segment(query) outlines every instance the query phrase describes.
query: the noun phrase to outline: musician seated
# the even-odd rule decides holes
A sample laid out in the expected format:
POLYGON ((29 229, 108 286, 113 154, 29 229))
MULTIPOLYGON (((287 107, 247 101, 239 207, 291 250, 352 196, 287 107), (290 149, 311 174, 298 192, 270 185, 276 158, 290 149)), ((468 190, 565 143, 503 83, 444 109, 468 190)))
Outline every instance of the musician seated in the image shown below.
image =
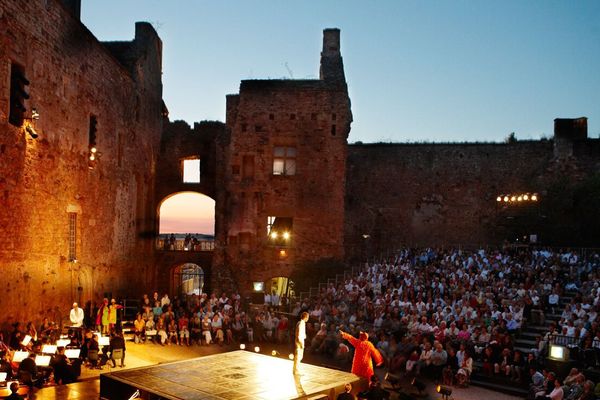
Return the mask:
POLYGON ((66 384, 75 382, 80 373, 80 361, 76 360, 72 362, 66 357, 65 352, 65 348, 61 346, 57 348, 57 353, 54 358, 52 364, 54 375, 54 379, 56 384, 66 384))

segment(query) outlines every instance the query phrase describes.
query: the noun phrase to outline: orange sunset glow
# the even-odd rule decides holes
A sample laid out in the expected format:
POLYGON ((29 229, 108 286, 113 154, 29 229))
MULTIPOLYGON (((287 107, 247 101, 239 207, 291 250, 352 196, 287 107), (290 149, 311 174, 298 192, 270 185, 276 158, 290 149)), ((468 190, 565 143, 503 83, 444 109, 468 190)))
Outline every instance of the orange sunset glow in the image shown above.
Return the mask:
POLYGON ((199 233, 209 235, 214 235, 215 201, 206 195, 194 192, 182 192, 165 199, 160 207, 160 234, 173 233, 199 233))

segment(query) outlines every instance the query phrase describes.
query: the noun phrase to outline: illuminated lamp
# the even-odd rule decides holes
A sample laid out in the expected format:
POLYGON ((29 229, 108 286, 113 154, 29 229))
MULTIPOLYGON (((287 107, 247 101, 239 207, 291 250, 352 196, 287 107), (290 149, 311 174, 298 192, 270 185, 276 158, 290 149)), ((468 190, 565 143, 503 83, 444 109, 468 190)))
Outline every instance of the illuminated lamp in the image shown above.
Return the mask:
POLYGON ((89 157, 90 161, 94 161, 95 160, 95 156, 92 152, 89 157))
POLYGON ((500 196, 499 195, 496 199, 497 202, 501 202, 502 201, 502 197, 500 196))
POLYGON ((254 349, 255 352, 258 353, 260 352, 260 348, 259 346, 255 346, 254 349))
POLYGON ((262 292, 264 289, 264 282, 253 282, 253 288, 255 292, 262 292))
POLYGON ((31 119, 34 120, 38 120, 40 117, 40 115, 36 108, 32 108, 31 113, 31 119))
POLYGON ((97 152, 97 148, 96 147, 92 147, 90 150, 91 153, 95 153, 97 152))
POLYGON ((517 201, 521 202, 523 199, 523 197, 522 196, 518 196, 517 199, 517 201))
POLYGON ((537 201, 538 200, 538 196, 535 194, 534 193, 531 197, 532 202, 533 201, 537 201))
POLYGON ((276 239, 278 238, 278 233, 276 231, 272 231, 270 235, 271 239, 275 240, 276 239))
POLYGON ((282 257, 282 258, 287 256, 287 253, 285 249, 281 249, 279 252, 279 256, 282 257))
POLYGON ((289 240, 290 236, 290 233, 289 232, 285 232, 283 233, 283 237, 285 240, 289 240))
POLYGON ((512 202, 516 201, 516 196, 512 196, 510 199, 511 203, 512 202))
POLYGON ((441 394, 443 399, 448 399, 449 397, 452 393, 452 388, 446 386, 440 385, 439 384, 436 388, 436 391, 440 394, 441 394))
POLYGON ((281 354, 276 350, 272 350, 271 355, 274 356, 278 356, 281 354))
POLYGON ((294 354, 290 353, 288 357, 291 361, 292 360, 294 359, 294 354))
POLYGON ((246 345, 242 343, 242 345, 241 343, 239 347, 240 349, 241 350, 245 350, 246 346, 246 345))
POLYGON ((549 353, 549 358, 553 360, 558 361, 564 362, 569 361, 569 350, 567 347, 553 344, 550 344, 549 353))
POLYGON ((506 195, 503 199, 504 202, 508 202, 509 201, 509 197, 507 196, 506 195))

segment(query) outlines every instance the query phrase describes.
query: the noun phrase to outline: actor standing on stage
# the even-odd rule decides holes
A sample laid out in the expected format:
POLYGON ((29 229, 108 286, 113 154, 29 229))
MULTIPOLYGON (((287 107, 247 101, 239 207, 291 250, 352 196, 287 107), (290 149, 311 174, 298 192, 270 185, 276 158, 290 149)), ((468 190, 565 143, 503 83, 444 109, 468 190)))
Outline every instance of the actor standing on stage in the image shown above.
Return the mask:
POLYGON ((293 367, 293 374, 299 374, 298 365, 301 361, 303 357, 304 349, 304 343, 306 336, 306 323, 309 318, 309 314, 306 312, 302 312, 301 317, 296 326, 295 335, 295 347, 293 367))
POLYGON ((384 360, 380 353, 370 341, 368 341, 368 334, 365 332, 361 332, 358 339, 347 333, 340 330, 342 338, 350 342, 355 347, 355 351, 352 366, 352 373, 370 380, 374 374, 372 358, 374 358, 377 366, 381 365, 384 360))

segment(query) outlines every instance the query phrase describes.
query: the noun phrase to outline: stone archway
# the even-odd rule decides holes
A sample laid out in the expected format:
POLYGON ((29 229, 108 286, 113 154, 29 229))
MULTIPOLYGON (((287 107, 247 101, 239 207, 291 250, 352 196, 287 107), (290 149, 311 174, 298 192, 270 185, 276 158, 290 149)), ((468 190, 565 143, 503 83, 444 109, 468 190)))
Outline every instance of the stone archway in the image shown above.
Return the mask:
POLYGON ((185 296, 198 295, 204 292, 205 280, 205 272, 203 268, 197 264, 189 262, 173 267, 171 274, 171 294, 183 297, 185 296))

